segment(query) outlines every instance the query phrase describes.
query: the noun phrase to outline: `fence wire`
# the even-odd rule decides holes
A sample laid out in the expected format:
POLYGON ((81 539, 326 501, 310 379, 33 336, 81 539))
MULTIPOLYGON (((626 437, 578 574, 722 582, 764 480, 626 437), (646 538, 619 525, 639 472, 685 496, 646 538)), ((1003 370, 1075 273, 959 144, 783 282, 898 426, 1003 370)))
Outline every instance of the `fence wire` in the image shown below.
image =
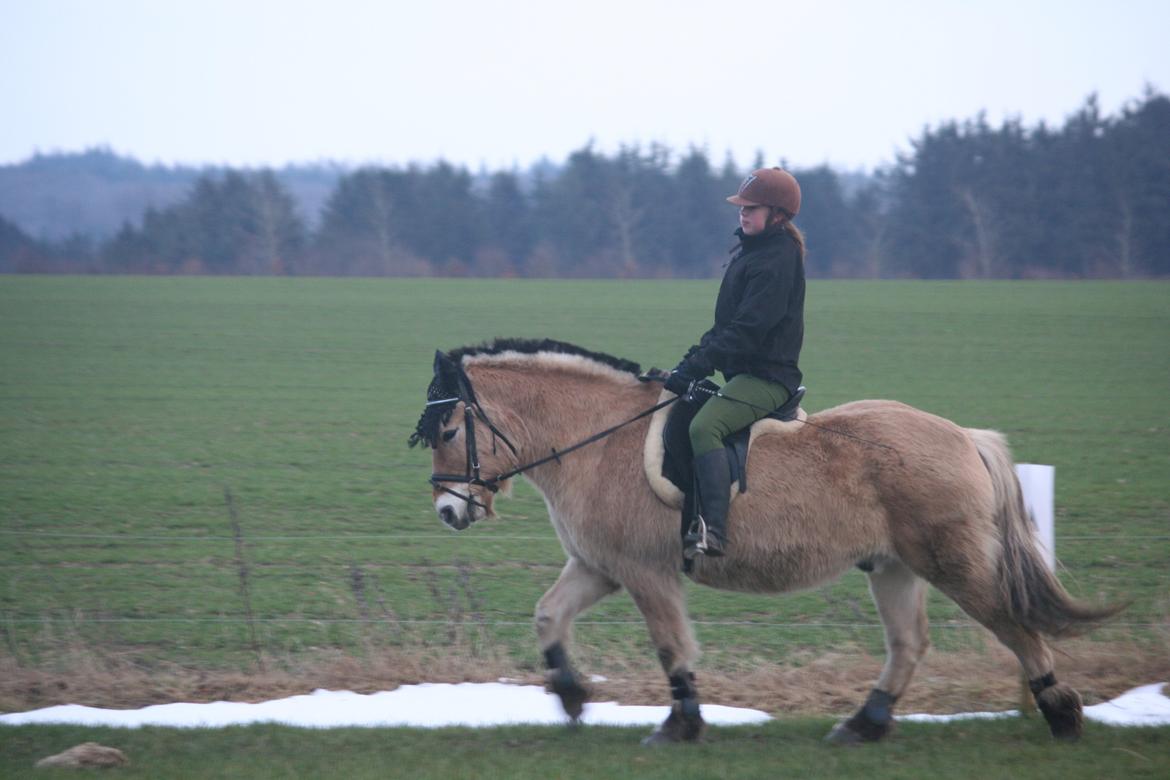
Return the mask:
MULTIPOLYGON (((246 540, 250 544, 261 541, 309 542, 314 541, 368 541, 372 540, 399 541, 445 539, 456 541, 464 540, 482 542, 497 540, 504 541, 558 541, 554 535, 524 535, 490 534, 460 537, 451 532, 436 533, 404 533, 325 535, 249 535, 246 540)), ((200 541, 215 542, 234 542, 236 537, 227 535, 202 535, 196 536, 129 534, 106 534, 10 529, 0 529, 0 535, 54 538, 75 538, 120 541, 157 541, 180 542, 200 541)), ((1170 535, 1095 534, 1091 535, 1061 535, 1057 541, 1170 541, 1170 535)))

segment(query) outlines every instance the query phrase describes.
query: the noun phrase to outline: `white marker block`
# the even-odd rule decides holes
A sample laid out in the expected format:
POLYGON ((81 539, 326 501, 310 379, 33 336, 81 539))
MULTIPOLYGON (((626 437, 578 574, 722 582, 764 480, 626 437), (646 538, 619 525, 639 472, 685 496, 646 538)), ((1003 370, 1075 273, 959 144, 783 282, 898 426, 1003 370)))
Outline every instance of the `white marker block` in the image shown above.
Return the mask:
POLYGON ((1054 509, 1054 466, 1021 463, 1014 466, 1021 486, 1025 507, 1030 513, 1034 521, 1039 542, 1046 562, 1051 570, 1055 568, 1054 509))

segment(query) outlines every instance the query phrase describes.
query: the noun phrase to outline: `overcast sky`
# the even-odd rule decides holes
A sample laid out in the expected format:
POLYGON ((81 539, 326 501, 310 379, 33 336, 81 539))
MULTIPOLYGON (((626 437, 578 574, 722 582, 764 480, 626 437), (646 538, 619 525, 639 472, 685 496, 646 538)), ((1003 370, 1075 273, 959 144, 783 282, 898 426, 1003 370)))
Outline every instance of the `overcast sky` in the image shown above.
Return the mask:
POLYGON ((477 168, 523 167, 544 156, 557 163, 591 140, 607 154, 622 144, 661 142, 678 151, 704 146, 718 163, 730 151, 743 169, 760 149, 770 164, 782 158, 798 168, 825 162, 846 170, 890 163, 925 126, 986 111, 994 123, 1010 116, 1059 123, 1095 91, 1108 114, 1140 96, 1146 83, 1170 91, 1170 0, 1035 0, 874 0, 753 0, 710 2, 639 0, 386 0, 379 2, 269 0, 0 0, 0 164, 21 161, 35 152, 74 151, 101 144, 148 162, 268 165, 326 160, 399 164, 443 159, 477 168))

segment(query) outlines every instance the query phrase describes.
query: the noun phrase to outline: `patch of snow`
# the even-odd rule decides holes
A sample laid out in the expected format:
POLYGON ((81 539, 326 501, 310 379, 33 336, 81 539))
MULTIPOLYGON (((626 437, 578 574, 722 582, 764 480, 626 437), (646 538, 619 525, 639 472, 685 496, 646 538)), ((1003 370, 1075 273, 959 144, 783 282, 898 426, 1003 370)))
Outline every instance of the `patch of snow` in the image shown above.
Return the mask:
MULTIPOLYGON (((364 695, 346 691, 315 690, 312 694, 259 703, 218 702, 202 704, 176 703, 150 706, 137 710, 113 710, 65 704, 24 713, 0 715, 0 724, 63 723, 91 726, 140 727, 145 725, 176 727, 213 727, 268 722, 315 728, 355 726, 396 727, 492 726, 518 724, 564 724, 567 719, 556 696, 537 686, 520 686, 499 683, 403 685, 394 691, 364 695)), ((582 719, 585 724, 623 726, 657 725, 668 717, 668 706, 624 706, 614 702, 586 703, 582 719)), ((706 722, 715 725, 738 725, 765 722, 771 717, 760 711, 704 703, 701 709, 706 722)))
POLYGON ((997 712, 981 712, 946 714, 933 714, 919 713, 895 716, 897 721, 905 722, 945 723, 960 720, 968 720, 981 719, 990 720, 1014 717, 1020 715, 1017 709, 997 712))
MULTIPOLYGON (((1163 682, 1132 689, 1110 701, 1083 708, 1086 719, 1114 726, 1155 726, 1170 725, 1170 699, 1162 693, 1163 682)), ((999 712, 981 712, 944 715, 919 714, 899 715, 899 721, 940 723, 966 719, 995 719, 1019 716, 1017 709, 999 712)))
MULTIPOLYGON (((65 724, 135 728, 148 725, 184 728, 273 723, 312 728, 349 727, 398 727, 491 726, 521 724, 554 725, 567 722, 558 698, 538 686, 521 686, 502 683, 423 684, 402 686, 393 691, 364 695, 348 691, 317 690, 310 694, 261 703, 218 702, 198 704, 182 703, 155 705, 136 710, 115 710, 63 704, 29 712, 0 715, 0 725, 65 724)), ((1111 701, 1085 708, 1086 718, 1111 725, 1170 725, 1170 700, 1162 692, 1163 682, 1134 689, 1111 701)), ((668 706, 629 706, 612 702, 586 703, 582 719, 586 725, 655 726, 667 718, 668 706)), ((711 725, 736 725, 757 724, 770 720, 770 716, 758 710, 707 704, 701 706, 703 718, 711 725)), ((1016 711, 946 715, 910 714, 898 719, 913 722, 944 722, 965 718, 1000 718, 1016 716, 1016 711)))
POLYGON ((1146 725, 1157 726, 1170 724, 1170 699, 1162 691, 1164 683, 1158 683, 1133 689, 1110 701, 1088 707, 1084 711, 1086 717, 1099 722, 1111 725, 1138 726, 1146 725))

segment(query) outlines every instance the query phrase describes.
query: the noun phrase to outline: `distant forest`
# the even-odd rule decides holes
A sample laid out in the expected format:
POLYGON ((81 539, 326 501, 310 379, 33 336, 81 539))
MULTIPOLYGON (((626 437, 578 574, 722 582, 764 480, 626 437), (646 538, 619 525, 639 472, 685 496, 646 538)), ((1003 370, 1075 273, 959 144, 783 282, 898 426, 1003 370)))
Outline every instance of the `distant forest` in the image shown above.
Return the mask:
MULTIPOLYGON (((705 150, 631 146, 607 156, 588 144, 561 163, 544 162, 526 170, 472 171, 446 163, 353 167, 325 163, 266 170, 148 166, 101 148, 78 154, 40 154, 19 165, 0 166, 0 272, 271 275, 563 277, 707 277, 718 274, 733 242, 734 209, 723 201, 749 170, 781 161, 758 159, 743 167, 730 158, 714 163, 705 150)), ((803 187, 804 204, 796 222, 807 235, 809 276, 887 278, 1145 278, 1170 276, 1170 97, 1149 88, 1114 116, 1103 116, 1093 95, 1059 127, 1026 127, 1017 119, 993 128, 983 115, 926 129, 893 163, 870 174, 842 173, 825 166, 793 170, 803 187)))

